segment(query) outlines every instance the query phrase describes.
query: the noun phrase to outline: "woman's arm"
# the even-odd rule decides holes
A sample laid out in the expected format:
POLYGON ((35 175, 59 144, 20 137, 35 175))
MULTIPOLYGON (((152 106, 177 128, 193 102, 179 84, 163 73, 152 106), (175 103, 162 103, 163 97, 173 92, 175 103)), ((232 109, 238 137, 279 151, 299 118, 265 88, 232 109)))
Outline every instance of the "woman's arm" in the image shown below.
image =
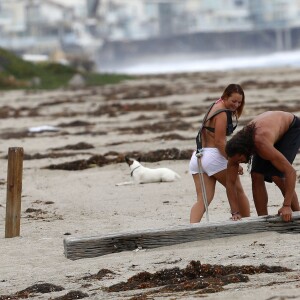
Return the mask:
POLYGON ((215 130, 214 141, 215 146, 226 159, 227 159, 227 156, 225 151, 226 139, 227 116, 226 112, 223 112, 214 117, 215 120, 214 125, 215 130))
POLYGON ((233 214, 233 219, 239 219, 240 217, 239 212, 239 208, 236 190, 236 182, 239 170, 239 163, 235 162, 233 162, 229 157, 227 166, 226 183, 226 191, 229 204, 231 209, 231 214, 239 213, 234 216, 233 214))

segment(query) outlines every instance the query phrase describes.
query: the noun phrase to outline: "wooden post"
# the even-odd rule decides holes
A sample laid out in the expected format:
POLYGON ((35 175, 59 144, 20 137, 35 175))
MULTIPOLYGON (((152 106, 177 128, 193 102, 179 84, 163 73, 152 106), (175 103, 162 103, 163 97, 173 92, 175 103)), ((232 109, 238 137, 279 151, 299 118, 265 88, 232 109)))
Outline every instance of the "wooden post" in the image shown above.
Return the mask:
POLYGON ((15 237, 20 235, 20 228, 21 206, 22 178, 23 164, 23 155, 24 153, 23 148, 15 147, 9 148, 8 155, 8 161, 7 184, 7 190, 6 213, 5 238, 15 237))

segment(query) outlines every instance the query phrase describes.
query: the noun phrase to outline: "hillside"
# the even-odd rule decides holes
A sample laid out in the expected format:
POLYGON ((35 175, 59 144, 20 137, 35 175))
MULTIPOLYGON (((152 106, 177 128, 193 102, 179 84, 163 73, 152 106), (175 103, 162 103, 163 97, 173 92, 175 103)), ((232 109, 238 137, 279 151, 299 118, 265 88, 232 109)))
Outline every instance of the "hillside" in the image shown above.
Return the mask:
POLYGON ((79 73, 85 80, 87 86, 100 85, 113 83, 117 83, 125 79, 129 79, 129 77, 125 75, 107 74, 102 74, 80 71, 73 67, 63 65, 56 63, 32 63, 24 60, 13 53, 2 48, 0 48, 0 89, 46 89, 54 89, 68 86, 68 83, 73 76, 79 73))

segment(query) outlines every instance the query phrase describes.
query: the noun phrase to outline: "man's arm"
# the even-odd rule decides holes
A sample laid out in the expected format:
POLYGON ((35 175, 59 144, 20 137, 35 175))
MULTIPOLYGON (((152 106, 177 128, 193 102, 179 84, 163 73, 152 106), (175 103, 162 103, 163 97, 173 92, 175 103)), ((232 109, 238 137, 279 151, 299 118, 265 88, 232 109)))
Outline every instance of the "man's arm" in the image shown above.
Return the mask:
POLYGON ((269 160, 272 164, 275 167, 284 174, 285 181, 284 182, 284 199, 282 207, 279 211, 284 221, 291 221, 292 215, 291 204, 295 189, 296 179, 296 171, 282 153, 281 153, 271 145, 265 145, 265 147, 259 148, 259 155, 265 159, 269 160))
POLYGON ((266 145, 262 146, 260 144, 260 146, 257 150, 258 154, 263 158, 270 161, 275 168, 276 168, 284 174, 285 182, 285 192, 283 205, 290 206, 293 196, 295 188, 296 180, 296 172, 295 170, 289 162, 284 156, 284 155, 271 145, 264 144, 266 145))
POLYGON ((294 194, 296 181, 296 171, 283 155, 282 154, 282 159, 278 159, 272 160, 269 161, 280 171, 283 172, 285 180, 285 192, 284 197, 283 206, 291 206, 292 199, 294 194))
POLYGON ((236 190, 235 186, 238 174, 239 167, 239 163, 233 162, 230 157, 228 160, 227 166, 226 183, 226 191, 229 204, 231 209, 232 217, 233 220, 237 220, 241 218, 240 214, 239 213, 239 208, 236 190))

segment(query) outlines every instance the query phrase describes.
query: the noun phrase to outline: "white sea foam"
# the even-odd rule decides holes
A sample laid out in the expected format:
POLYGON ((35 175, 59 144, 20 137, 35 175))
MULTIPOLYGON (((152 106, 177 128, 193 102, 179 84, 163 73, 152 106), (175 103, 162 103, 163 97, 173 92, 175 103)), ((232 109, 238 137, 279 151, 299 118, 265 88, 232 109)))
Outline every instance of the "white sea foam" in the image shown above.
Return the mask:
POLYGON ((300 67, 300 50, 295 51, 277 52, 263 55, 236 57, 218 58, 218 57, 206 59, 201 59, 193 57, 189 59, 187 56, 185 59, 169 59, 167 60, 162 58, 156 61, 136 63, 124 68, 115 69, 107 69, 106 72, 113 72, 139 75, 140 74, 161 74, 166 73, 187 72, 229 70, 236 69, 282 67, 300 67))

